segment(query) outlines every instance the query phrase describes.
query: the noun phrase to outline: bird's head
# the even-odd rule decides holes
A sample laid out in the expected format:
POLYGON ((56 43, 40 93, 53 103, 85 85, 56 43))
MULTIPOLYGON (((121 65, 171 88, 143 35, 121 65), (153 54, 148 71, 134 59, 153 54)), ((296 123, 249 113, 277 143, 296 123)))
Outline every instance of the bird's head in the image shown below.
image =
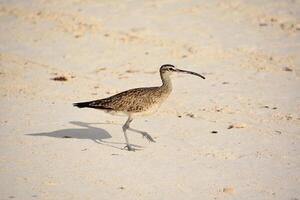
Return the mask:
POLYGON ((169 64, 166 64, 162 65, 160 69, 160 73, 163 74, 170 75, 176 72, 178 73, 182 73, 195 75, 200 77, 204 79, 205 79, 205 77, 197 73, 185 70, 182 70, 177 68, 173 65, 169 64))

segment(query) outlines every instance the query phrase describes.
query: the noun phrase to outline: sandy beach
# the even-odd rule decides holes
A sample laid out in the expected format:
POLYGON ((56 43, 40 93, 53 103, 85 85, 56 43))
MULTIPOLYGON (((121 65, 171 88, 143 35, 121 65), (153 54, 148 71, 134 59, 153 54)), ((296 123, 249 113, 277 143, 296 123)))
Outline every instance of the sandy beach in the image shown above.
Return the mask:
POLYGON ((221 200, 225 199, 254 200, 300 200, 300 0, 268 0, 262 1, 230 0, 226 1, 178 0, 145 1, 129 0, 121 1, 111 0, 0 0, 0 189, 0 200, 27 200, 31 199, 52 200, 170 200, 221 200), (115 116, 93 109, 80 109, 73 107, 72 103, 104 98, 131 88, 160 85, 159 67, 166 62, 179 68, 193 71, 204 75, 206 79, 180 74, 172 76, 173 91, 167 100, 154 115, 134 119, 131 127, 148 132, 157 142, 151 143, 137 133, 129 132, 130 143, 140 146, 140 151, 130 152, 123 149, 125 142, 122 128, 127 116, 115 116))

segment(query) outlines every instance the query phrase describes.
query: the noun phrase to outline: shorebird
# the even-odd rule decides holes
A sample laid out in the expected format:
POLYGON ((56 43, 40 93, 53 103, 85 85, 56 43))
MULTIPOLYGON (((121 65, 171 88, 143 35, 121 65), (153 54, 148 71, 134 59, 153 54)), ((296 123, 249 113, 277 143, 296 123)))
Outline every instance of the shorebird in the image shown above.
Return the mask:
POLYGON ((135 150, 129 142, 127 134, 127 130, 135 131, 140 133, 150 141, 155 142, 151 136, 146 132, 141 131, 134 129, 129 126, 135 116, 148 115, 154 113, 166 99, 172 91, 172 83, 170 77, 170 75, 176 72, 195 75, 204 79, 205 77, 197 73, 189 71, 179 69, 174 66, 170 64, 165 64, 160 67, 160 75, 162 82, 162 86, 152 87, 147 87, 131 89, 114 95, 107 98, 96 100, 84 102, 74 103, 73 105, 79 108, 92 108, 102 110, 112 114, 117 113, 122 113, 128 116, 128 119, 122 127, 126 143, 125 147, 129 151, 133 151, 135 150))

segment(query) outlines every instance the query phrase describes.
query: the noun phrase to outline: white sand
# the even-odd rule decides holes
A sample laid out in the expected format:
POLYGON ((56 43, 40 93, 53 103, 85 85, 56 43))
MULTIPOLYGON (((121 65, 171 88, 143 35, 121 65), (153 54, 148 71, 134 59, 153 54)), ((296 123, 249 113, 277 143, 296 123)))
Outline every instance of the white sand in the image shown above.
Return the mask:
POLYGON ((30 1, 14 0, 0 0, 0 7, 0 145, 0 199, 53 199, 112 200, 205 199, 264 199, 293 200, 300 199, 300 23, 300 4, 299 0, 279 1, 250 1, 242 0, 220 1, 190 1, 168 0, 159 1, 41 0, 30 1), (73 102, 102 98, 129 88, 161 84, 157 70, 164 63, 174 64, 180 68, 191 70, 206 75, 206 81, 186 74, 173 77, 174 91, 155 115, 134 120, 131 126, 150 133, 157 142, 152 144, 136 133, 128 133, 132 144, 143 146, 142 150, 134 152, 120 150, 124 145, 124 138, 121 127, 126 119, 90 109, 77 109, 72 106, 73 102), (61 82, 49 80, 57 76, 65 76, 69 81, 61 82))

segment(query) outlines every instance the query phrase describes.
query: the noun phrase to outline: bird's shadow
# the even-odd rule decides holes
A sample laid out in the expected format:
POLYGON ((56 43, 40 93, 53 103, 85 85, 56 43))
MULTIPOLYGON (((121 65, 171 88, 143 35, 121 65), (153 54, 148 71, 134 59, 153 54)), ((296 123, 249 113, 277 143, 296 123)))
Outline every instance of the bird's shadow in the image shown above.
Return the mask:
POLYGON ((113 137, 105 130, 104 129, 91 126, 93 124, 100 124, 98 123, 88 123, 76 121, 71 121, 70 123, 74 125, 76 125, 84 128, 64 129, 58 130, 50 132, 36 133, 27 134, 25 135, 32 136, 45 136, 50 137, 61 138, 65 139, 68 138, 85 139, 89 139, 97 143, 119 149, 124 149, 114 145, 117 144, 126 144, 122 143, 114 142, 104 141, 104 139, 109 139, 113 137))

